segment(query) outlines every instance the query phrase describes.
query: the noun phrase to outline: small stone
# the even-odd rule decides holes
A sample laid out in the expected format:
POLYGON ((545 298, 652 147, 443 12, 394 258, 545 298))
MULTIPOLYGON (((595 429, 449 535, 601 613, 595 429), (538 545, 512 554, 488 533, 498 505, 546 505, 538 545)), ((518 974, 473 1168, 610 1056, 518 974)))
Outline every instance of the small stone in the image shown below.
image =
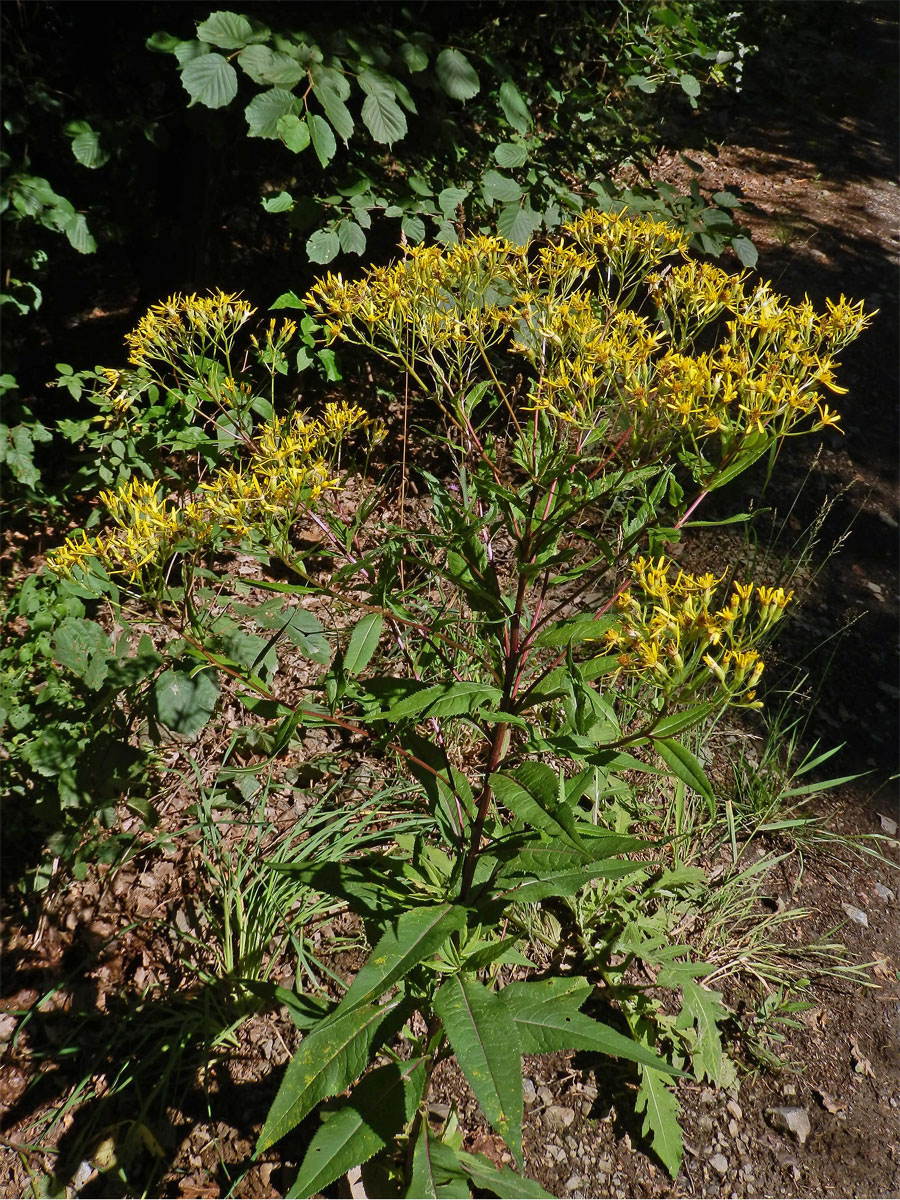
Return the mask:
POLYGON ((588 1117, 593 1109, 593 1103, 589 1100, 583 1100, 580 1105, 581 1111, 583 1116, 588 1117))
POLYGON ((898 829, 898 822, 883 815, 880 815, 880 822, 882 829, 888 836, 892 837, 896 836, 898 829))
POLYGON ((575 1118, 575 1111, 571 1108, 559 1105, 550 1105, 545 1112, 543 1119, 547 1128, 553 1131, 561 1132, 571 1126, 575 1118))
POLYGON ((812 1132, 808 1113, 805 1108, 797 1106, 783 1106, 768 1109, 766 1113, 774 1128, 791 1133, 802 1146, 812 1132))
POLYGON ((554 1096, 550 1089, 546 1086, 542 1086, 537 1089, 537 1095, 546 1108, 553 1105, 554 1101, 554 1096))
POLYGON ((701 1092, 699 1098, 699 1103, 706 1105, 712 1105, 716 1103, 717 1096, 714 1090, 705 1087, 701 1092))
POLYGON ((844 903, 840 906, 850 919, 861 926, 868 927, 868 921, 867 914, 862 910, 852 905, 844 903))
POLYGON ((736 1139, 739 1133, 739 1127, 737 1122, 733 1117, 728 1124, 728 1131, 731 1138, 736 1139))
POLYGON ((608 1176, 611 1174, 613 1167, 612 1161, 608 1158, 601 1158, 594 1164, 595 1170, 599 1175, 608 1176))
POLYGON ((723 1177, 727 1173, 729 1166, 727 1158, 722 1154, 716 1154, 711 1157, 709 1161, 710 1166, 716 1171, 718 1175, 723 1177))
POLYGON ((729 1099, 726 1104, 726 1108, 728 1112, 735 1120, 740 1121, 743 1119, 743 1112, 741 1106, 733 1099, 729 1099))
POLYGON ((537 1100, 537 1095, 534 1083, 532 1079, 525 1077, 523 1080, 523 1098, 525 1104, 532 1104, 537 1100))
POLYGON ((886 902, 892 902, 895 898, 895 894, 890 888, 879 882, 875 882, 874 889, 878 896, 886 902))
POLYGON ((567 1191, 571 1192, 579 1188, 582 1183, 581 1177, 574 1173, 566 1182, 564 1186, 567 1191))
POLYGON ((700 1131, 706 1133, 711 1132, 715 1125, 713 1118, 707 1114, 704 1114, 698 1118, 697 1124, 700 1131))

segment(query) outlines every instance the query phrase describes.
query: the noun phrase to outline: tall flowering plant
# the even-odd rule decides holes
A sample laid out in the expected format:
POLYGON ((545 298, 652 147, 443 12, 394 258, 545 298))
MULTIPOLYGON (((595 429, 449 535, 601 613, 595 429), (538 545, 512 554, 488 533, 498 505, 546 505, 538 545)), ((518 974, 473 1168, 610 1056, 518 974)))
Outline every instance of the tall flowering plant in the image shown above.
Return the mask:
MULTIPOLYGON (((808 301, 792 305, 765 284, 694 261, 678 231, 653 221, 590 211, 571 221, 550 244, 517 246, 495 237, 474 237, 451 246, 408 248, 397 262, 351 282, 329 273, 305 298, 329 342, 350 342, 392 367, 445 462, 440 476, 404 460, 398 500, 389 486, 381 494, 344 442, 382 438, 381 417, 350 402, 273 418, 235 444, 234 461, 171 497, 144 483, 101 497, 111 519, 107 532, 71 539, 52 558, 53 569, 87 582, 97 569, 163 600, 175 579, 187 604, 186 580, 210 549, 230 544, 281 559, 298 577, 298 593, 324 596, 336 618, 316 675, 301 696, 244 669, 241 678, 280 713, 276 749, 308 721, 354 730, 396 770, 417 780, 428 823, 422 836, 341 864, 295 870, 300 881, 347 904, 363 921, 372 954, 337 1003, 306 1032, 258 1139, 259 1154, 290 1133, 319 1103, 351 1090, 313 1136, 290 1195, 310 1195, 353 1166, 381 1155, 399 1195, 466 1195, 469 1186, 517 1196, 545 1194, 523 1176, 521 1054, 583 1048, 631 1059, 648 1089, 678 1073, 633 1021, 631 1038, 580 1012, 593 987, 581 976, 531 977, 522 949, 523 911, 639 870, 658 849, 603 823, 604 800, 620 789, 623 772, 671 776, 715 807, 715 790, 684 736, 731 706, 758 708, 765 646, 793 595, 732 567, 694 575, 675 566, 670 552, 705 499, 788 438, 840 425, 826 398, 838 389, 836 355, 866 327, 869 316, 843 297, 819 314, 808 301), (507 1145, 516 1169, 499 1168, 432 1128, 427 1099, 433 1069, 454 1054, 492 1127, 507 1145), (430 504, 408 504, 407 475, 415 469, 430 504), (359 474, 364 500, 349 506, 342 490, 359 474), (303 534, 317 530, 315 573, 303 534)), ((188 366, 203 317, 174 306, 145 320, 129 341, 134 355, 188 366)), ((193 648, 204 654, 202 621, 193 648)))

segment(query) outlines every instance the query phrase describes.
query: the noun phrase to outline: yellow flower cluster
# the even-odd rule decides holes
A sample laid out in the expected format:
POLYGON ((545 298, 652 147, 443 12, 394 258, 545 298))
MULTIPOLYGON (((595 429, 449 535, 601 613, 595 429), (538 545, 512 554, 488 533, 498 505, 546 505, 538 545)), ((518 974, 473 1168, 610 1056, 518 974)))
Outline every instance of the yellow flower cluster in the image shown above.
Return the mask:
POLYGON ((209 345, 219 345, 229 349, 236 334, 256 310, 236 294, 226 293, 220 289, 208 296, 175 294, 150 308, 133 331, 124 338, 130 351, 129 360, 135 366, 145 365, 153 359, 171 361, 173 354, 183 359, 196 359, 209 345))
POLYGON ((531 381, 519 393, 534 408, 580 432, 605 436, 634 457, 649 460, 678 447, 687 447, 706 463, 710 436, 720 443, 712 462, 733 461, 748 439, 776 439, 792 433, 837 425, 839 418, 824 401, 822 388, 836 391, 834 354, 860 333, 872 317, 843 297, 819 315, 807 299, 797 306, 774 294, 768 284, 748 285, 744 273, 734 275, 688 258, 684 236, 664 223, 591 209, 562 226, 563 239, 548 246, 516 247, 499 238, 475 237, 451 247, 416 247, 392 267, 372 269, 360 282, 349 282, 330 274, 315 285, 305 300, 324 320, 330 339, 340 337, 371 347, 411 372, 418 381, 423 361, 442 394, 465 395, 476 371, 498 380, 488 352, 499 346, 527 361, 531 381), (717 348, 699 351, 695 342, 704 328, 721 315, 727 319, 717 348), (650 316, 632 306, 639 282, 645 284, 653 306, 650 316), (663 259, 675 255, 684 261, 658 270, 663 259))
POLYGON ((673 579, 673 563, 661 557, 656 560, 639 557, 630 566, 638 595, 630 587, 616 600, 623 622, 603 636, 609 652, 618 653, 621 672, 637 677, 647 677, 669 698, 678 703, 698 697, 712 680, 727 693, 731 702, 758 707, 754 690, 765 664, 754 646, 782 616, 794 593, 749 582, 733 583, 727 602, 717 608, 716 593, 725 576, 695 575, 679 570, 673 579))
POLYGON ((172 501, 160 493, 160 483, 132 480, 117 492, 103 492, 100 497, 115 527, 91 539, 83 532, 69 539, 48 557, 49 568, 58 574, 71 577, 76 567, 86 568, 91 560, 98 560, 110 574, 124 575, 133 583, 149 569, 160 565, 182 545, 191 549, 210 542, 217 528, 238 541, 252 532, 286 533, 298 514, 315 502, 324 492, 340 488, 332 463, 342 439, 352 431, 365 429, 373 439, 381 435, 381 425, 369 419, 359 406, 328 404, 322 417, 312 420, 296 413, 289 418, 277 418, 263 426, 243 467, 223 467, 199 487, 197 499, 172 501))

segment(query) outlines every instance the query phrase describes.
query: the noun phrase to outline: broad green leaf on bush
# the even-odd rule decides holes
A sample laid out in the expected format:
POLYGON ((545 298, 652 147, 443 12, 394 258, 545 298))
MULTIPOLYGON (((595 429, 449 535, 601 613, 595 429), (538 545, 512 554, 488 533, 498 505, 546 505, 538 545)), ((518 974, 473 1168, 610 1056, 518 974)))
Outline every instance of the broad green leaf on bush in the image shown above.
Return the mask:
POLYGON ((248 126, 248 137, 256 137, 275 140, 279 135, 278 121, 292 111, 298 99, 290 92, 275 86, 254 97, 244 110, 248 126))
POLYGON ((493 774, 490 780, 495 797, 519 819, 553 837, 562 837, 583 854, 586 849, 576 829, 577 821, 572 807, 559 799, 559 777, 546 763, 528 762, 523 764, 511 774, 493 774))
POLYGON ((65 222, 63 229, 69 242, 76 251, 85 254, 93 253, 97 248, 97 243, 89 231, 85 216, 80 213, 73 213, 65 222))
POLYGON ((312 1138, 294 1183, 287 1193, 288 1197, 305 1198, 319 1193, 337 1178, 355 1166, 363 1164, 387 1145, 392 1144, 407 1123, 412 1120, 422 1096, 425 1082, 424 1059, 399 1063, 391 1063, 370 1071, 357 1085, 339 1109, 324 1120, 312 1138))
POLYGON ((162 724, 174 732, 187 736, 193 736, 204 728, 212 715, 218 699, 219 691, 214 670, 206 669, 194 675, 186 671, 170 669, 159 676, 155 684, 154 693, 157 715, 162 724))
POLYGON ((712 816, 715 805, 715 798, 709 781, 700 763, 694 754, 678 741, 670 738, 654 738, 653 743, 655 748, 670 769, 671 773, 681 780, 706 800, 712 816))
POLYGON ((293 199, 287 191, 282 191, 275 196, 263 197, 261 203, 266 212, 275 213, 290 211, 294 205, 293 199))
MULTIPOLYGON (((491 685, 473 682, 452 680, 444 683, 415 688, 410 694, 397 701, 380 716, 390 721, 394 721, 421 714, 433 717, 446 717, 466 714, 486 705, 497 705, 502 697, 501 690, 491 685)), ((413 684, 418 682, 413 680, 399 682, 413 684)))
POLYGON ((413 1156, 411 1179, 406 1195, 411 1200, 470 1200, 471 1194, 456 1152, 433 1134, 427 1120, 421 1122, 413 1156))
POLYGON ((202 41, 226 49, 234 50, 246 46, 253 33, 253 29, 247 18, 242 15, 227 11, 217 11, 197 26, 197 37, 202 41))
POLYGON ((592 990, 586 980, 576 977, 564 977, 539 981, 509 984, 499 994, 516 1023, 523 1054, 542 1054, 565 1050, 581 1050, 613 1056, 643 1064, 663 1073, 680 1074, 677 1069, 671 1067, 652 1050, 624 1034, 578 1011, 592 990))
POLYGON ((324 265, 332 261, 340 251, 340 239, 334 231, 325 229, 316 230, 307 240, 306 245, 307 255, 310 261, 324 265))
POLYGON ((405 115, 392 95, 378 90, 367 95, 362 107, 362 118, 371 135, 377 143, 390 145, 404 137, 407 132, 407 123, 405 115))
POLYGON ((378 613, 365 616, 354 626, 343 659, 343 668, 346 674, 352 676, 360 674, 368 665, 378 645, 383 627, 383 617, 378 613))
POLYGON ((734 1065, 723 1049, 719 1024, 730 1016, 730 1011, 722 1002, 722 994, 708 990, 693 979, 685 979, 682 985, 682 1008, 676 1023, 676 1028, 685 1029, 693 1025, 695 1029, 695 1040, 690 1048, 691 1064, 695 1074, 720 1087, 728 1088, 735 1082, 736 1076, 734 1065))
POLYGON ((515 204, 521 197, 523 191, 516 181, 492 169, 488 169, 482 177, 482 190, 485 200, 489 204, 496 202, 504 204, 515 204))
POLYGON ((745 268, 752 269, 756 267, 758 260, 758 252, 756 246, 749 238, 742 236, 731 238, 731 246, 741 263, 745 268))
POLYGON ((401 221, 401 230, 410 242, 417 244, 423 240, 426 232, 424 223, 420 217, 412 215, 405 215, 401 221))
POLYGON ((345 862, 335 862, 316 865, 273 864, 272 869, 289 874, 298 882, 310 888, 346 902, 349 909, 381 932, 396 915, 422 903, 422 898, 412 892, 410 884, 396 873, 396 859, 374 855, 345 862))
POLYGON ((211 53, 209 45, 197 40, 180 41, 174 48, 173 52, 179 64, 183 68, 190 62, 198 57, 207 55, 211 53))
POLYGON ((286 147, 294 153, 300 153, 310 145, 310 131, 306 121, 293 113, 287 113, 277 120, 276 127, 278 135, 284 143, 286 147))
POLYGON ((323 109, 329 122, 342 141, 346 144, 352 135, 354 128, 354 120, 341 95, 332 79, 343 80, 339 73, 330 71, 324 77, 320 71, 313 74, 313 92, 323 109))
POLYGON ((547 1192, 535 1181, 504 1167, 496 1167, 483 1155, 460 1151, 457 1156, 461 1166, 478 1191, 490 1191, 502 1200, 553 1200, 553 1194, 547 1192))
POLYGON ((109 160, 109 154, 101 149, 99 143, 99 134, 89 127, 77 133, 72 142, 72 152, 77 161, 87 168, 94 169, 101 167, 109 160))
POLYGON ((410 73, 417 73, 427 68, 428 64, 428 56, 425 50, 421 46, 408 42, 404 42, 399 49, 399 53, 410 73))
POLYGON ((701 87, 699 82, 693 74, 685 73, 680 76, 679 81, 681 88, 689 97, 695 98, 701 94, 701 87))
POLYGON ((288 1067, 258 1140, 256 1154, 262 1153, 295 1127, 319 1102, 336 1094, 352 1084, 365 1070, 370 1060, 372 1047, 387 1016, 396 1009, 397 1003, 382 1006, 372 1004, 349 1012, 337 1019, 321 1024, 303 1039, 288 1067))
POLYGON ((182 40, 181 38, 163 31, 158 31, 146 38, 145 45, 147 49, 157 53, 172 53, 182 40))
POLYGON ((680 1107, 666 1077, 652 1067, 639 1065, 641 1082, 635 1103, 636 1114, 644 1113, 643 1132, 650 1135, 653 1148, 673 1179, 678 1175, 683 1153, 683 1141, 678 1119, 680 1107))
POLYGON ((199 103, 209 108, 214 109, 226 106, 236 97, 238 89, 238 80, 236 71, 224 57, 214 52, 193 58, 184 65, 181 74, 182 84, 190 95, 192 104, 199 103))
POLYGON ((523 206, 515 203, 503 206, 498 214, 497 227, 499 233, 513 244, 524 245, 528 243, 541 224, 541 217, 527 201, 523 206))
POLYGON ((337 225, 337 232, 342 251, 346 253, 353 253, 357 255, 362 255, 366 247, 366 236, 364 232, 356 222, 351 220, 344 220, 337 225))
POLYGON ((273 311, 287 309, 305 309, 305 303, 294 291, 290 291, 283 293, 269 306, 269 311, 273 311))
POLYGON ((341 1001, 336 1013, 356 1008, 378 998, 418 963, 434 954, 453 932, 462 929, 466 922, 466 909, 446 902, 439 906, 417 908, 402 914, 394 921, 374 948, 341 1001))
POLYGON ((626 87, 636 87, 645 93, 652 94, 656 92, 657 88, 657 82, 645 75, 641 74, 633 74, 626 79, 625 84, 626 87))
POLYGON ((59 625, 53 635, 53 650, 56 661, 82 679, 89 688, 96 690, 100 688, 106 678, 112 653, 112 644, 106 633, 96 622, 76 617, 67 617, 59 625))
POLYGON ((436 61, 436 70, 440 84, 451 98, 464 101, 475 96, 480 89, 480 82, 477 73, 463 53, 455 49, 444 49, 439 54, 436 61))
MULTIPOLYGON (((317 618, 299 604, 288 604, 276 611, 271 611, 268 603, 258 606, 234 603, 234 611, 238 614, 251 617, 256 624, 265 629, 276 632, 270 644, 274 646, 279 638, 286 637, 307 658, 323 666, 329 666, 331 659, 331 647, 317 618)), ((291 306, 277 303, 272 308, 291 306)), ((284 301, 289 294, 284 294, 279 300, 284 301)))
POLYGON ((511 143, 505 142, 497 145, 494 150, 494 157, 500 167, 507 168, 513 168, 523 166, 528 158, 528 152, 526 147, 519 143, 511 143))
POLYGON ((499 93, 500 105, 509 124, 521 134, 525 134, 531 126, 532 122, 531 115, 526 103, 515 85, 511 81, 506 81, 500 86, 499 93))
POLYGON ((522 1131, 523 1101, 521 1055, 516 1025, 499 996, 492 993, 474 977, 454 975, 441 986, 434 998, 434 1007, 456 1056, 458 1064, 472 1088, 487 1119, 509 1147, 518 1163, 522 1164, 522 1131))
POLYGON ((289 55, 279 51, 275 51, 264 45, 254 44, 244 48, 238 57, 238 63, 254 82, 284 87, 289 89, 294 87, 305 75, 303 67, 289 55))
POLYGON ((458 207, 465 202, 469 194, 464 188, 449 187, 442 190, 438 196, 438 205, 444 217, 451 221, 456 219, 458 207))
MULTIPOLYGON (((308 114, 307 122, 314 150, 322 166, 327 166, 336 152, 336 141, 330 125, 325 119, 317 114, 308 114)), ((329 259, 323 260, 314 259, 313 261, 330 261, 329 259)))

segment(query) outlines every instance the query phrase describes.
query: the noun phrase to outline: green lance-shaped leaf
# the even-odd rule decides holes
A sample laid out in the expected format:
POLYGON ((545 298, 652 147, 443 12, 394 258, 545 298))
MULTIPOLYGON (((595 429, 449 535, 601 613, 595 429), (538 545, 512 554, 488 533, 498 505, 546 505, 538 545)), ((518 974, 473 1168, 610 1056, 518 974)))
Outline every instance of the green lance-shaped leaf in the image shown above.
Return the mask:
POLYGON ((504 1139, 520 1165, 522 1161, 522 1127, 523 1105, 521 1054, 516 1025, 500 997, 492 993, 473 977, 457 974, 446 981, 435 995, 434 1006, 457 1058, 458 1063, 473 1090, 485 1115, 498 1134, 504 1139))
POLYGON ((505 81, 499 89, 499 101, 505 116, 510 125, 520 133, 525 134, 531 126, 532 122, 531 115, 526 103, 516 87, 511 81, 505 81))
POLYGON ((710 1082, 723 1087, 731 1086, 735 1079, 734 1065, 724 1052, 719 1024, 730 1015, 730 1010, 722 1004, 722 994, 707 989, 694 980, 686 979, 682 985, 682 1009, 675 1027, 681 1029, 695 1027, 696 1040, 690 1051, 692 1067, 697 1077, 704 1077, 710 1082))
POLYGON ((160 675, 154 686, 154 695, 157 715, 162 724, 177 733, 187 736, 192 736, 200 731, 208 722, 215 708, 219 693, 215 671, 209 669, 193 674, 183 671, 169 670, 160 675))
POLYGON ((436 70, 440 84, 451 98, 465 101, 475 96, 480 89, 479 77, 469 61, 458 49, 443 49, 436 59, 436 70))
POLYGON ((654 738, 654 747, 674 775, 690 787, 706 800, 711 816, 714 812, 715 800, 711 785, 700 763, 694 754, 679 742, 670 738, 654 738))
POLYGON ((371 1004, 348 1012, 341 1017, 321 1024, 303 1039, 286 1072, 280 1088, 268 1114, 257 1144, 257 1153, 262 1153, 295 1127, 319 1102, 341 1092, 361 1075, 370 1061, 372 1047, 386 1018, 397 1006, 396 1002, 385 1006, 371 1004))
POLYGON ((453 932, 459 930, 465 925, 467 913, 463 907, 447 904, 413 909, 399 916, 372 950, 370 957, 360 970, 351 986, 342 999, 336 1013, 341 1013, 365 1004, 379 997, 406 974, 415 965, 434 954, 453 932))
POLYGON ((604 1024, 578 1011, 590 994, 591 986, 579 976, 510 984, 499 995, 517 1024, 523 1054, 542 1054, 565 1050, 583 1050, 622 1058, 642 1064, 666 1074, 681 1074, 676 1068, 671 1067, 650 1048, 604 1024))
POLYGON ((181 73, 181 81, 191 98, 192 103, 200 103, 209 108, 214 109, 226 106, 236 97, 238 89, 238 80, 236 71, 224 57, 214 52, 195 57, 186 62, 181 73))
POLYGON ((455 1151, 432 1134, 427 1121, 423 1121, 420 1125, 413 1156, 412 1171, 406 1196, 412 1200, 470 1200, 470 1191, 465 1179, 465 1174, 455 1151))
POLYGON ((445 683, 420 687, 410 694, 394 703, 386 712, 377 715, 391 721, 422 714, 431 717, 445 717, 462 715, 484 706, 497 705, 502 697, 500 690, 494 686, 468 681, 461 682, 455 680, 445 683))
POLYGON ((53 636, 53 650, 56 661, 82 679, 89 688, 96 690, 101 687, 106 677, 112 652, 112 644, 104 630, 95 622, 83 618, 67 617, 58 626, 53 636))
POLYGON ((513 876, 502 873, 492 894, 479 902, 478 908, 491 912, 495 907, 503 908, 512 903, 533 902, 553 896, 575 896, 582 887, 596 879, 612 879, 619 878, 646 867, 645 863, 624 862, 619 860, 602 860, 577 869, 550 870, 536 878, 529 876, 517 879, 513 876))
POLYGON ((457 1157, 462 1168, 479 1191, 490 1191, 503 1200, 552 1200, 553 1194, 545 1191, 536 1181, 522 1176, 508 1168, 498 1168, 482 1155, 460 1151, 457 1157))
POLYGON ((644 1113, 643 1132, 650 1135, 653 1148, 673 1179, 677 1176, 683 1155, 683 1144, 681 1130, 678 1122, 679 1104, 664 1075, 650 1067, 640 1066, 641 1083, 635 1103, 635 1112, 644 1113))
POLYGON ((352 676, 360 674, 368 665, 378 645, 383 627, 383 619, 380 614, 371 614, 362 618, 354 627, 343 660, 343 667, 346 674, 352 676))
POLYGON ((254 97, 244 110, 248 126, 248 136, 274 140, 279 137, 278 121, 292 111, 298 99, 289 91, 277 87, 273 87, 254 97))
POLYGON ((534 646, 553 647, 561 647, 581 644, 585 642, 601 642, 605 633, 621 623, 621 618, 617 615, 606 615, 598 618, 581 616, 553 623, 541 632, 534 641, 534 646))
POLYGON ((305 1198, 319 1193, 337 1178, 355 1166, 363 1164, 394 1140, 414 1114, 421 1099, 425 1084, 424 1059, 401 1063, 392 1063, 369 1072, 355 1088, 343 1106, 324 1121, 313 1137, 294 1183, 286 1196, 305 1198))
POLYGON ((217 11, 198 25, 197 36, 202 41, 226 49, 239 49, 245 46, 253 35, 253 29, 248 19, 242 15, 227 11, 217 11))
POLYGON ((522 765, 509 775, 497 773, 490 778, 495 797, 519 819, 553 837, 562 837, 583 853, 585 847, 577 831, 575 815, 570 805, 559 797, 559 776, 547 764, 531 762, 522 765))

